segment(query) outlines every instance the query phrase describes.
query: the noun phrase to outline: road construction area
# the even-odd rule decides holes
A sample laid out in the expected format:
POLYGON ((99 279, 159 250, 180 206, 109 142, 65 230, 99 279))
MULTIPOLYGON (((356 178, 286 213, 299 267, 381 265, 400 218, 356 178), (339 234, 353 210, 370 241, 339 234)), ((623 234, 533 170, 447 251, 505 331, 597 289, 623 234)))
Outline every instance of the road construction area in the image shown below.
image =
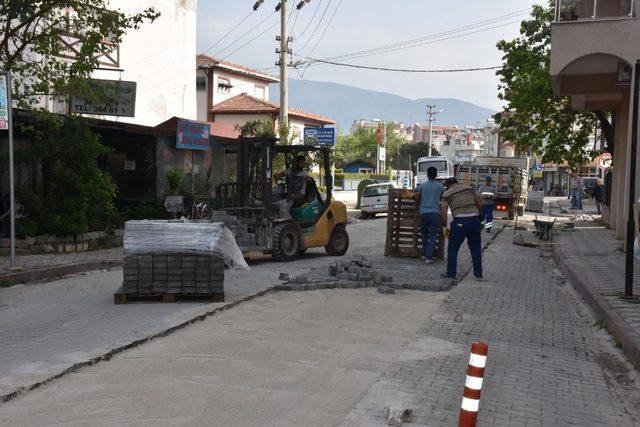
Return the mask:
MULTIPOLYGON (((12 286, 0 292, 0 368, 0 395, 6 396, 44 381, 68 369, 96 358, 105 357, 127 345, 160 333, 227 305, 253 296, 281 283, 278 276, 284 272, 293 277, 315 270, 325 271, 328 265, 342 259, 327 256, 322 249, 311 249, 295 262, 285 263, 275 262, 268 257, 250 262, 251 271, 227 270, 225 280, 226 303, 206 303, 198 302, 169 304, 153 303, 114 305, 113 293, 122 285, 122 269, 88 273, 46 283, 12 286)), ((393 266, 395 260, 383 257, 386 218, 350 223, 351 246, 346 258, 354 254, 366 255, 377 267, 393 266)), ((440 269, 434 266, 426 271, 419 262, 412 262, 413 270, 400 269, 402 274, 418 281, 426 280, 434 282, 438 280, 440 269)), ((470 265, 469 255, 463 255, 461 262, 465 265, 470 265)))
MULTIPOLYGON (((363 426, 388 425, 389 407, 411 408, 414 416, 405 425, 424 426, 456 425, 472 342, 480 340, 490 345, 479 412, 479 426, 538 425, 623 426, 640 424, 638 375, 606 330, 601 327, 554 263, 549 246, 527 247, 513 245, 514 229, 501 222, 492 235, 483 234, 485 282, 479 283, 466 276, 451 290, 441 292, 399 289, 385 295, 374 289, 330 289, 302 291, 273 291, 245 301, 248 297, 279 283, 279 273, 286 272, 293 276, 313 272, 337 261, 311 250, 300 260, 286 264, 265 260, 251 262, 252 272, 230 272, 227 283, 228 300, 244 302, 202 319, 196 317, 223 304, 138 304, 113 306, 112 294, 121 279, 119 271, 97 273, 49 283, 7 289, 19 304, 0 313, 3 352, 0 361, 4 390, 52 376, 67 363, 76 363, 137 339, 143 341, 25 392, 12 396, 0 405, 0 425, 70 425, 363 426), (155 339, 142 340, 195 317, 199 320, 155 339), (38 294, 44 301, 35 306, 38 294)), ((353 244, 348 256, 363 255, 374 265, 381 265, 390 274, 402 269, 402 280, 437 282, 444 264, 383 257, 385 218, 349 224, 353 244)), ((461 248, 460 272, 469 270, 468 249, 461 248)), ((532 234, 523 230, 526 239, 533 240, 532 234)))

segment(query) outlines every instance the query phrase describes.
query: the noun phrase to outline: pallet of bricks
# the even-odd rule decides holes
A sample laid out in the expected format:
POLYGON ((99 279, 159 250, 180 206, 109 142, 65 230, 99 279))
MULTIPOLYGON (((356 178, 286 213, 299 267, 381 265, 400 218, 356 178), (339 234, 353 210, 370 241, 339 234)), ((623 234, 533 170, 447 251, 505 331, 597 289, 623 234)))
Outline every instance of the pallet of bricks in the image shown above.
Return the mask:
MULTIPOLYGON (((407 189, 389 189, 388 206, 387 226, 385 250, 385 256, 418 258, 422 256, 423 252, 419 223, 420 216, 419 211, 419 202, 414 199, 415 192, 407 189)), ((434 255, 437 258, 444 259, 444 238, 441 231, 434 255)))
POLYGON ((246 265, 230 231, 221 224, 207 223, 192 223, 165 221, 130 221, 125 224, 124 253, 124 284, 114 295, 115 304, 142 301, 160 301, 169 302, 194 299, 218 302, 224 301, 224 288, 225 258, 234 259, 240 263, 246 265))

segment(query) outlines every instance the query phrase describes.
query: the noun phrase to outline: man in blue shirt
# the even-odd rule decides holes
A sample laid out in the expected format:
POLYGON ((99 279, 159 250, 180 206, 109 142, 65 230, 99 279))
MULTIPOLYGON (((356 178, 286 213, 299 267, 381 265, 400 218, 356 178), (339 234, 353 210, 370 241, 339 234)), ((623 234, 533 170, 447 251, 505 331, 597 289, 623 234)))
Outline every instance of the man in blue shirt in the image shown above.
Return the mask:
POLYGON ((420 228, 423 246, 423 258, 426 264, 431 264, 437 241, 439 237, 441 220, 440 216, 441 208, 441 200, 442 196, 445 191, 445 187, 440 182, 436 181, 437 171, 436 167, 429 167, 427 171, 428 181, 421 184, 417 189, 416 199, 420 201, 420 228))

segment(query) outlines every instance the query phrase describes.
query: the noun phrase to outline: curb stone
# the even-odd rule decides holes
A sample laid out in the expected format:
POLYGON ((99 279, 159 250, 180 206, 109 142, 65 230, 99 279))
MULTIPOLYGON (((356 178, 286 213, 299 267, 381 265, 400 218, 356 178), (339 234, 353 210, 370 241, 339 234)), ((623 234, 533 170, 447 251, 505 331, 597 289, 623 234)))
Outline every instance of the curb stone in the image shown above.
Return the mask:
POLYGON ((604 322, 612 335, 620 344, 621 349, 632 363, 636 369, 640 369, 640 337, 636 331, 611 307, 603 296, 598 292, 592 289, 580 279, 571 266, 567 261, 558 245, 553 245, 553 258, 560 269, 569 279, 574 288, 582 298, 589 306, 593 312, 597 320, 604 322))
POLYGON ((83 262, 72 263, 16 272, 0 275, 0 281, 3 281, 9 285, 20 284, 29 284, 36 283, 47 280, 51 280, 61 278, 75 274, 121 267, 123 265, 121 261, 85 261, 83 262))

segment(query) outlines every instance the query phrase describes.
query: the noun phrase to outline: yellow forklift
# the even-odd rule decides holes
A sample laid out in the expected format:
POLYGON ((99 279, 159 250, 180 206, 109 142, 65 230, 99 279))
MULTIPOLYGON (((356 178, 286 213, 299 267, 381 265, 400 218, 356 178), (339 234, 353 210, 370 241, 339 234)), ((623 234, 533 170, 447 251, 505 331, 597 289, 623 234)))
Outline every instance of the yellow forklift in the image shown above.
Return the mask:
POLYGON ((236 159, 236 173, 235 182, 225 183, 217 186, 212 221, 223 221, 234 233, 238 245, 248 259, 255 253, 270 254, 278 261, 291 261, 310 248, 323 247, 330 256, 342 256, 348 251, 349 237, 346 229, 347 221, 346 207, 343 203, 332 199, 331 149, 304 145, 277 145, 275 138, 240 138, 235 149, 236 159), (312 156, 319 162, 326 186, 326 195, 321 194, 312 178, 307 181, 304 199, 300 207, 291 209, 291 174, 274 176, 274 163, 291 170, 297 156, 312 156))

